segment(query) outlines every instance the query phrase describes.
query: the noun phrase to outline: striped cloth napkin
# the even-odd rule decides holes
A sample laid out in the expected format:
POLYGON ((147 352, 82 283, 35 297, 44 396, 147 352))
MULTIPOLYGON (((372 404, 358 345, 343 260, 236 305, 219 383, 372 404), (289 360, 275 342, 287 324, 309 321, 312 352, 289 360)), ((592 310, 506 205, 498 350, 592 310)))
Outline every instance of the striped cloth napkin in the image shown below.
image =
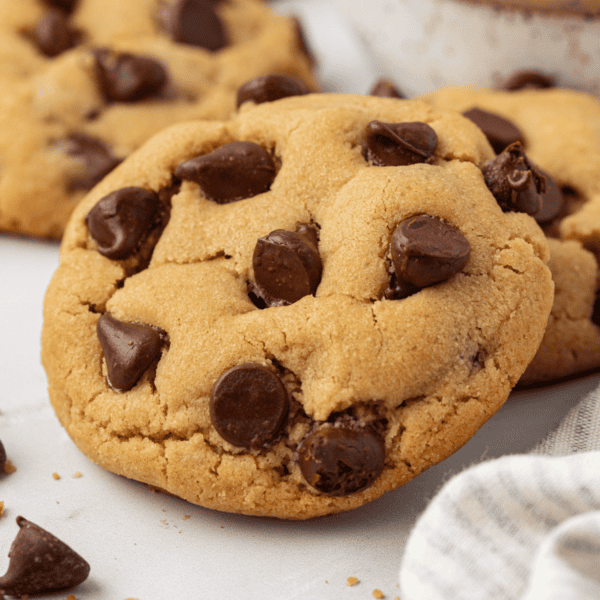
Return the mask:
POLYGON ((400 569, 401 600, 600 600, 600 387, 587 397, 568 414, 557 429, 535 447, 530 454, 508 456, 482 463, 466 470, 446 483, 421 515, 409 537, 400 569))

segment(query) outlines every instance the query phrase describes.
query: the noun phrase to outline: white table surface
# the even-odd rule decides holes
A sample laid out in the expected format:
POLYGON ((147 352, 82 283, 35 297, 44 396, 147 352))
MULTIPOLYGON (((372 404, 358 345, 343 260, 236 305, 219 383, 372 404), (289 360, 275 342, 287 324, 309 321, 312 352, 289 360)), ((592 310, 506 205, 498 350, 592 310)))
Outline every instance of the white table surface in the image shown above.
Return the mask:
MULTIPOLYGON (((82 555, 92 565, 89 579, 74 590, 37 598, 65 599, 70 592, 79 600, 164 600, 168 599, 315 600, 369 599, 377 587, 391 600, 400 595, 397 580, 400 557, 412 524, 441 484, 469 464, 488 458, 526 451, 557 424, 569 409, 600 382, 600 375, 593 375, 552 386, 514 393, 502 409, 459 452, 398 490, 356 511, 304 522, 291 522, 226 514, 198 507, 100 469, 79 452, 60 426, 48 402, 45 375, 40 363, 40 339, 43 295, 58 261, 58 244, 0 235, 0 437, 17 472, 0 477, 0 500, 5 502, 5 513, 0 519, 0 575, 7 569, 9 548, 18 530, 15 519, 19 514, 55 534, 82 555), (353 576, 361 582, 349 588, 346 579, 353 576)), ((365 93, 376 77, 353 37, 343 29, 327 4, 313 0, 278 2, 278 10, 294 11, 306 20, 307 34, 322 64, 322 74, 328 90, 365 93)))

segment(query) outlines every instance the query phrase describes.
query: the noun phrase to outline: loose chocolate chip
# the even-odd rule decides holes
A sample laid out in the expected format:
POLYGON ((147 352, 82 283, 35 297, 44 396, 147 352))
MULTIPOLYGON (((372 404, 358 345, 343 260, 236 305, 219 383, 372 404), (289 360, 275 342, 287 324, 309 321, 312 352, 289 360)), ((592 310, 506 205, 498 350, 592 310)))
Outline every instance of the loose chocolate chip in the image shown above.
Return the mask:
POLYGON ((289 400, 287 391, 278 375, 264 366, 254 363, 244 363, 233 368, 224 373, 216 384, 211 395, 210 412, 213 425, 221 437, 235 446, 250 448, 256 448, 268 446, 279 431, 287 415, 289 407, 289 400))
POLYGON ((266 75, 250 80, 241 86, 238 91, 236 104, 238 108, 245 102, 252 101, 256 104, 260 104, 266 102, 271 102, 285 97, 303 95, 308 94, 310 91, 304 82, 296 78, 282 75, 266 75))
POLYGON ((534 165, 528 159, 520 143, 516 142, 510 145, 494 159, 487 162, 482 169, 486 185, 494 196, 504 212, 512 211, 517 212, 524 212, 530 215, 535 215, 540 211, 542 203, 541 196, 546 190, 546 182, 544 177, 534 165))
POLYGON ((141 100, 160 93, 167 81, 167 72, 161 63, 152 58, 125 53, 113 55, 107 50, 96 50, 94 53, 96 60, 99 84, 107 100, 121 102, 132 102, 141 100))
POLYGON ((541 208, 539 212, 535 214, 535 219, 538 223, 543 224, 548 223, 558 216, 561 212, 565 202, 565 200, 562 192, 554 179, 544 171, 538 167, 538 173, 544 177, 546 184, 546 188, 545 192, 541 193, 541 208))
POLYGON ((385 123, 377 121, 371 121, 367 126, 365 132, 366 137, 364 151, 364 156, 376 166, 402 166, 425 162, 432 156, 437 146, 438 140, 436 133, 429 125, 421 122, 397 123, 385 123))
POLYGON ((448 279, 463 268, 469 260, 470 252, 470 244, 458 229, 436 218, 426 215, 417 215, 402 222, 398 225, 393 235, 391 245, 391 254, 397 279, 419 288, 432 285, 448 279))
POLYGON ((160 355, 162 343, 166 336, 162 330, 146 325, 122 322, 115 319, 108 314, 103 314, 97 324, 97 334, 105 356, 108 374, 108 382, 115 391, 124 392, 132 389, 142 375, 160 355))
POLYGON ((175 171, 175 176, 181 179, 194 181, 198 184, 206 197, 218 203, 223 204, 251 197, 269 190, 275 177, 275 166, 273 160, 268 152, 260 146, 251 142, 239 141, 227 144, 208 154, 194 158, 178 165, 175 171))
POLYGON ((506 119, 496 114, 484 111, 478 108, 474 108, 462 114, 474 123, 480 128, 487 138, 494 151, 498 154, 511 144, 518 141, 524 144, 524 138, 520 130, 512 123, 506 119))
POLYGON ((331 496, 344 496, 362 491, 374 483, 383 471, 385 456, 385 448, 382 438, 370 428, 344 426, 340 427, 324 424, 303 440, 298 449, 298 464, 307 483, 317 490, 331 496))
POLYGON ((263 238, 259 238, 255 247, 253 258, 253 264, 255 283, 257 295, 263 298, 267 306, 279 306, 292 304, 305 296, 315 293, 320 282, 322 270, 322 263, 317 247, 309 237, 296 232, 281 230, 275 230, 263 238))
POLYGON ((301 20, 296 16, 292 16, 291 19, 294 24, 295 29, 298 41, 298 46, 300 50, 307 58, 311 67, 313 68, 317 65, 317 61, 307 42, 301 20))
POLYGON ((201 47, 211 51, 216 51, 226 47, 229 43, 223 24, 215 9, 220 0, 178 0, 169 8, 165 24, 174 41, 201 47))
POLYGON ((63 10, 69 13, 74 9, 76 4, 78 0, 45 0, 46 4, 50 5, 63 10))
POLYGON ((115 157, 104 143, 97 139, 82 133, 77 133, 67 137, 64 141, 66 145, 66 151, 69 156, 82 160, 85 165, 85 172, 69 181, 68 186, 70 191, 83 190, 88 191, 101 180, 107 174, 120 164, 121 160, 115 157))
POLYGON ((394 83, 390 80, 383 78, 376 82, 369 93, 372 96, 394 98, 401 99, 406 98, 400 91, 394 83))
POLYGON ((49 10, 37 25, 34 34, 35 43, 43 54, 49 57, 53 57, 58 55, 75 45, 76 33, 70 28, 67 14, 62 10, 54 8, 49 10))
POLYGON ((12 544, 8 555, 10 560, 6 574, 0 578, 0 592, 8 595, 17 596, 46 593, 73 587, 81 583, 89 576, 90 566, 83 558, 63 542, 47 531, 20 516, 16 520, 20 529, 12 544))
POLYGON ((7 459, 5 449, 1 441, 0 442, 0 474, 4 473, 5 471, 5 467, 7 459))
POLYGON ((91 210, 86 217, 86 223, 92 237, 98 244, 98 252, 108 258, 116 260, 124 259, 131 255, 139 246, 157 219, 160 202, 158 195, 151 191, 136 187, 127 187, 115 191, 102 198, 91 210))
POLYGON ((514 91, 524 89, 545 89, 554 87, 555 83, 553 78, 540 72, 534 71, 518 71, 512 75, 504 82, 503 89, 510 91, 514 91))

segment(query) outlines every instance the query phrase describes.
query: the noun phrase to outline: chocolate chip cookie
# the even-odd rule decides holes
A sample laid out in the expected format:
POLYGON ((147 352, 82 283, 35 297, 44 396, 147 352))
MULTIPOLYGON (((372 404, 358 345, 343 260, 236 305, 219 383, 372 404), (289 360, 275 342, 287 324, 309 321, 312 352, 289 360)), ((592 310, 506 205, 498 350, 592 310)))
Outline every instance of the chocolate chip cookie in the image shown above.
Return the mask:
POLYGON ((0 0, 0 80, 6 93, 0 101, 0 161, 3 167, 0 182, 0 230, 59 239, 73 207, 95 184, 152 135, 169 124, 192 119, 224 119, 235 110, 238 88, 258 76, 281 75, 300 80, 297 84, 313 90, 317 87, 296 20, 274 15, 260 0, 127 0, 79 0, 71 2, 55 0, 0 0))
MULTIPOLYGON (((404 484, 463 445, 503 403, 535 353, 548 318, 553 294, 545 236, 531 217, 512 206, 501 206, 488 185, 499 186, 506 174, 483 175, 495 156, 479 128, 458 113, 434 109, 426 103, 385 98, 312 94, 259 103, 246 101, 232 120, 182 123, 160 133, 105 178, 76 208, 63 239, 62 260, 46 294, 42 352, 51 400, 59 419, 80 449, 103 467, 213 509, 298 520, 356 508, 404 484)), ((533 172, 519 175, 538 185, 533 172)))
POLYGON ((599 279, 598 264, 600 257, 600 101, 581 93, 557 88, 514 91, 497 91, 462 88, 446 88, 425 99, 436 106, 456 109, 475 122, 487 136, 495 151, 500 151, 510 143, 521 141, 528 156, 536 164, 546 180, 542 209, 534 216, 549 238, 557 238, 550 243, 551 259, 549 264, 556 286, 556 294, 547 332, 536 356, 522 379, 524 383, 549 380, 600 367, 600 322, 596 293, 599 279), (568 244, 557 240, 571 240, 568 244))

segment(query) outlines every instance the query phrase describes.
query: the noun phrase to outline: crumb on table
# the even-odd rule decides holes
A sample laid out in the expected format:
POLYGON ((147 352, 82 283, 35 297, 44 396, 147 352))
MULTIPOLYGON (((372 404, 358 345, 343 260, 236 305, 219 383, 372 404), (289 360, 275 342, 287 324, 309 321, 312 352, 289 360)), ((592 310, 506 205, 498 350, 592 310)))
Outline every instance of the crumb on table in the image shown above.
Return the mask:
POLYGON ((2 516, 4 511, 4 502, 2 501, 0 501, 0 516, 2 516))
POLYGON ((82 474, 80 472, 76 472, 72 477, 74 478, 78 478, 82 477, 82 474))
POLYGON ((347 582, 348 586, 353 586, 359 583, 359 582, 358 578, 354 577, 348 577, 347 582))
POLYGON ((59 480, 60 479, 60 475, 57 473, 55 471, 52 475, 52 476, 55 480, 59 480))
POLYGON ((8 474, 14 473, 17 469, 16 468, 10 460, 7 460, 4 467, 4 471, 7 475, 8 474))
POLYGON ((379 600, 383 599, 384 598, 384 594, 379 589, 375 589, 373 592, 373 597, 379 600))

